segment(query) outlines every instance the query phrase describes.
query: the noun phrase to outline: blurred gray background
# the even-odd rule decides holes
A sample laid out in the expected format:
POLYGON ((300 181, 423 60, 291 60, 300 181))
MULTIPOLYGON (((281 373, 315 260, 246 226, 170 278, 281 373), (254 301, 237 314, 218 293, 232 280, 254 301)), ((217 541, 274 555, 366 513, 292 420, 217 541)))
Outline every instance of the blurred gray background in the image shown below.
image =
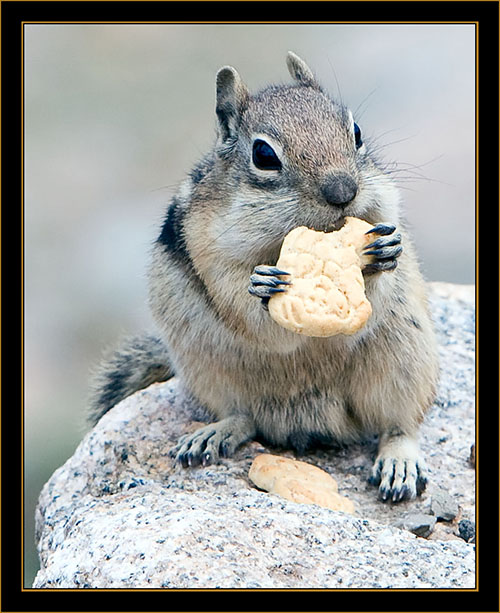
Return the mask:
POLYGON ((152 325, 146 304, 146 267, 151 244, 157 236, 164 211, 177 183, 214 141, 214 80, 217 69, 226 63, 235 66, 251 89, 290 80, 285 64, 285 52, 291 48, 308 62, 326 88, 350 106, 364 135, 377 136, 384 157, 402 188, 405 212, 413 232, 427 279, 473 284, 475 272, 475 28, 471 25, 165 25, 25 25, 25 576, 25 586, 30 586, 38 565, 34 544, 33 517, 37 497, 44 482, 71 454, 82 437, 89 370, 120 336, 152 325))

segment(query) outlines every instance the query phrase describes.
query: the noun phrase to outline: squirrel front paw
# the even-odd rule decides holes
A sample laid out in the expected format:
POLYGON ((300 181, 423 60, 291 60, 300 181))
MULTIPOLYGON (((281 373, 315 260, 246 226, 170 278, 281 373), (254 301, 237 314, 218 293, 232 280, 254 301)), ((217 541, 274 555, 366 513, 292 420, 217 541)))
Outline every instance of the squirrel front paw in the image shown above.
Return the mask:
POLYGON ((280 286, 290 285, 290 282, 280 279, 278 275, 288 275, 290 274, 274 266, 260 265, 255 267, 250 279, 250 284, 248 288, 249 293, 261 299, 263 307, 267 310, 269 299, 275 294, 285 292, 287 289, 280 286))
POLYGON ((371 256, 371 261, 364 266, 363 271, 364 274, 372 274, 377 272, 394 270, 397 266, 397 259, 401 254, 403 249, 401 245, 401 233, 395 233, 396 227, 392 224, 379 223, 365 233, 368 234, 374 234, 380 237, 368 244, 364 249, 362 255, 365 256, 371 256))

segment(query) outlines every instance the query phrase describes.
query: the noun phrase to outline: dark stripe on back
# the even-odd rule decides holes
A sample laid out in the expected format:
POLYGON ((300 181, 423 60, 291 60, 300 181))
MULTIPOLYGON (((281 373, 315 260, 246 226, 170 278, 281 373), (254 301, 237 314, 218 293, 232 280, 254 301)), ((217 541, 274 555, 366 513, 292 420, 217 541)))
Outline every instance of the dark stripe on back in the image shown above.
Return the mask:
POLYGON ((164 223, 160 235, 157 240, 163 247, 176 264, 182 267, 186 276, 186 282, 192 283, 197 290, 200 297, 206 302, 207 306, 216 312, 218 311, 202 279, 197 272, 194 265, 186 244, 184 232, 184 220, 186 213, 186 209, 175 195, 167 211, 164 223))
POLYGON ((168 253, 181 259, 189 258, 187 253, 184 235, 183 221, 185 214, 185 210, 176 196, 174 196, 168 209, 166 215, 158 241, 162 245, 163 245, 168 253))

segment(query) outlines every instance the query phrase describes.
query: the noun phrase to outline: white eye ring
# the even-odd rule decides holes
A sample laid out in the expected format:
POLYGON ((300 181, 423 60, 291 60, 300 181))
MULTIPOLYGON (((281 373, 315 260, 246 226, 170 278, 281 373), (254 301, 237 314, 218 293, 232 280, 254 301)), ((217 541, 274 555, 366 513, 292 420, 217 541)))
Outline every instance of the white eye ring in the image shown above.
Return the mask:
POLYGON ((354 143, 357 151, 364 150, 364 142, 361 136, 361 131, 358 124, 355 122, 351 111, 349 109, 349 130, 353 137, 354 143))
POLYGON ((278 174, 283 165, 283 151, 281 145, 270 136, 262 133, 252 134, 252 151, 250 160, 251 164, 251 169, 260 176, 265 176, 269 177, 278 174))
POLYGON ((360 149, 363 145, 364 144, 361 136, 361 131, 357 123, 354 123, 354 134, 356 149, 360 149))

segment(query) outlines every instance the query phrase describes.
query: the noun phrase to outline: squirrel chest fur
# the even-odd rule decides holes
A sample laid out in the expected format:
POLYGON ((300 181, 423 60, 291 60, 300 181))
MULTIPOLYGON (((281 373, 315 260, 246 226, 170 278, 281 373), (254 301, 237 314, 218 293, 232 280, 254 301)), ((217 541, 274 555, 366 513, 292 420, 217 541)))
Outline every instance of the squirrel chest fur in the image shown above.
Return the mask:
POLYGON ((210 463, 233 452, 239 445, 255 437, 303 452, 318 443, 350 442, 375 433, 379 436, 379 450, 371 478, 379 486, 380 498, 396 501, 416 496, 425 486, 426 476, 417 441, 419 426, 433 399, 438 371, 435 339, 427 308, 425 289, 412 245, 400 218, 399 191, 377 166, 350 111, 330 97, 317 82, 310 68, 292 52, 286 58, 293 84, 269 87, 252 96, 233 67, 222 67, 216 77, 217 140, 212 151, 193 169, 170 203, 159 238, 155 243, 150 269, 150 304, 159 335, 130 338, 103 366, 95 382, 92 409, 94 421, 125 396, 153 382, 177 375, 189 393, 212 412, 215 422, 181 439, 171 454, 185 466, 210 463), (364 328, 354 334, 320 338, 301 336, 274 323, 266 308, 274 292, 287 290, 275 266, 284 237, 298 225, 325 232, 340 228, 346 216, 361 218, 374 226, 370 263, 362 271, 373 313, 364 328))

